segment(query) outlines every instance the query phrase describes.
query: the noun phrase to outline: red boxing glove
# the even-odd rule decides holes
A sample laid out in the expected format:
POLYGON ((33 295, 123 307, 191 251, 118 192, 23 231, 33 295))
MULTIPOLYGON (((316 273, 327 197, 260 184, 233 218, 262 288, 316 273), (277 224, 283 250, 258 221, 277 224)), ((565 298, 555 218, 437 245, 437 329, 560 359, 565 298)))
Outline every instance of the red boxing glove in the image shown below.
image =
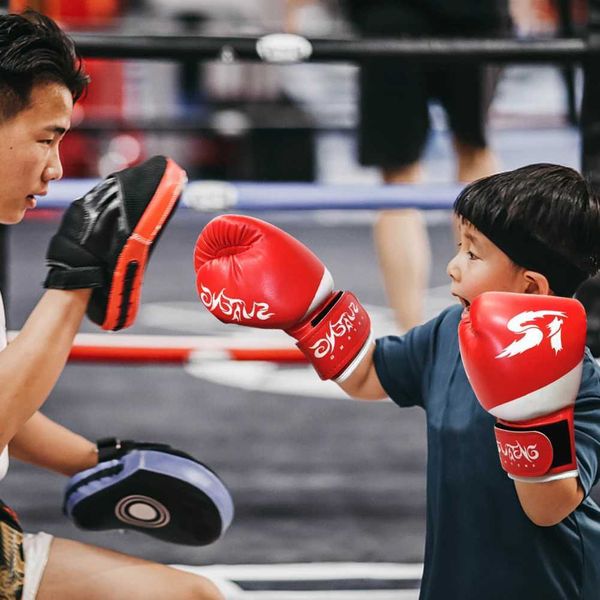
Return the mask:
POLYGON ((528 481, 545 481, 577 476, 573 419, 574 405, 580 385, 586 334, 586 318, 584 308, 577 300, 561 297, 499 292, 488 292, 478 296, 464 314, 459 326, 459 346, 466 374, 481 405, 498 419, 495 428, 496 438, 502 466, 513 479, 528 481))
POLYGON ((272 329, 282 329, 298 340, 297 345, 313 365, 322 379, 334 379, 340 383, 351 374, 366 352, 371 337, 369 316, 354 295, 348 292, 333 291, 333 281, 329 272, 317 257, 296 239, 271 224, 252 217, 237 215, 224 215, 211 220, 202 231, 196 243, 194 258, 197 288, 201 301, 222 322, 272 329))

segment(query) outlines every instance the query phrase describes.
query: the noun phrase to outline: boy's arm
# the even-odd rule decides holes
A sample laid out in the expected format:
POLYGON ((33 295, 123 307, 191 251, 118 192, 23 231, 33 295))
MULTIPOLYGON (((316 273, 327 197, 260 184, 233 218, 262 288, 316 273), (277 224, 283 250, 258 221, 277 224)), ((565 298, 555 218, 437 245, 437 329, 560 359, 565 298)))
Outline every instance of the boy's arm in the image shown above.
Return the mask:
POLYGON ((97 464, 98 456, 96 444, 51 420, 37 411, 19 430, 8 445, 11 457, 69 476, 85 469, 91 468, 97 464))
POLYGON ((571 478, 540 483, 531 483, 515 481, 515 486, 519 500, 524 511, 531 521, 539 526, 552 526, 559 523, 576 509, 584 498, 584 492, 578 478, 571 478))
POLYGON ((297 345, 322 379, 334 380, 349 395, 362 399, 385 399, 387 395, 376 373, 373 358, 374 352, 369 315, 358 299, 349 291, 335 290, 331 274, 315 254, 286 232, 263 220, 243 215, 230 214, 216 217, 205 226, 197 240, 194 255, 197 288, 200 300, 210 312, 222 322, 268 329, 282 329, 297 340, 297 345))
POLYGON ((4 448, 44 402, 58 378, 64 367, 74 338, 86 310, 91 290, 48 290, 41 298, 18 335, 0 354, 0 415, 2 415, 2 426, 0 430, 0 448, 4 448))
POLYGON ((376 372, 373 357, 376 345, 372 342, 364 357, 350 376, 344 381, 338 384, 347 394, 353 398, 363 400, 381 400, 387 397, 387 394, 383 388, 376 372))

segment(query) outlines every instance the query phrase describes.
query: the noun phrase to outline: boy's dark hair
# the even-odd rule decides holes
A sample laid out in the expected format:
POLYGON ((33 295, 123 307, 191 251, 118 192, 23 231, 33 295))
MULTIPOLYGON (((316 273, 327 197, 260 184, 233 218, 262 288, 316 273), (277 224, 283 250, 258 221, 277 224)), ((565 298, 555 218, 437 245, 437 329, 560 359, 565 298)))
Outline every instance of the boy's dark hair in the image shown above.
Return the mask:
POLYGON ((22 14, 14 14, 0 15, 0 121, 10 119, 29 106, 32 88, 39 83, 59 83, 69 89, 75 102, 85 92, 89 80, 83 69, 81 60, 70 38, 49 18, 34 11, 27 11, 22 14))
POLYGON ((551 164, 533 164, 527 166, 481 179, 467 186, 458 197, 454 205, 454 212, 471 223, 505 252, 515 262, 521 266, 538 271, 547 276, 554 271, 561 284, 552 288, 554 292, 563 295, 572 295, 582 280, 595 274, 600 268, 600 197, 592 190, 591 186, 576 170, 563 166, 551 164), (573 275, 561 274, 560 270, 571 270, 573 275), (569 281, 562 281, 566 277, 569 281))

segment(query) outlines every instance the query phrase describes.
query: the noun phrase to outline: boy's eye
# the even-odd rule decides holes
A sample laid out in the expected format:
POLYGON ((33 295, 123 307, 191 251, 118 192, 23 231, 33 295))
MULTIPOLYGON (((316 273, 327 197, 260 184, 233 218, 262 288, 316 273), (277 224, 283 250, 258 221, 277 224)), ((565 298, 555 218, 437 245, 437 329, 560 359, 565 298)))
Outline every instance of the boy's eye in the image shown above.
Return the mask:
POLYGON ((52 139, 41 139, 43 140, 39 140, 41 144, 51 145, 53 141, 52 139))
POLYGON ((474 260, 477 259, 477 256, 475 255, 470 251, 469 252, 468 250, 467 255, 470 260, 474 260))

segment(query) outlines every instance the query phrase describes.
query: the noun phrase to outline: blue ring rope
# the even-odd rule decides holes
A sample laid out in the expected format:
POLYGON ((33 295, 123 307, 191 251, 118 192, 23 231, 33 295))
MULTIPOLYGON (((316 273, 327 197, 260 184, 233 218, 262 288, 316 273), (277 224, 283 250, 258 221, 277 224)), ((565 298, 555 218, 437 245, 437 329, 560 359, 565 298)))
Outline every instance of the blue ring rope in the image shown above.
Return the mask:
MULTIPOLYGON (((188 184, 183 196, 183 206, 204 212, 214 212, 228 210, 255 211, 354 210, 372 210, 402 208, 418 208, 423 210, 450 209, 461 188, 459 185, 445 184, 358 185, 346 184, 280 183, 195 181, 188 184)), ((88 192, 100 180, 92 179, 73 179, 52 183, 48 196, 38 199, 39 208, 64 209, 72 201, 88 192)))

